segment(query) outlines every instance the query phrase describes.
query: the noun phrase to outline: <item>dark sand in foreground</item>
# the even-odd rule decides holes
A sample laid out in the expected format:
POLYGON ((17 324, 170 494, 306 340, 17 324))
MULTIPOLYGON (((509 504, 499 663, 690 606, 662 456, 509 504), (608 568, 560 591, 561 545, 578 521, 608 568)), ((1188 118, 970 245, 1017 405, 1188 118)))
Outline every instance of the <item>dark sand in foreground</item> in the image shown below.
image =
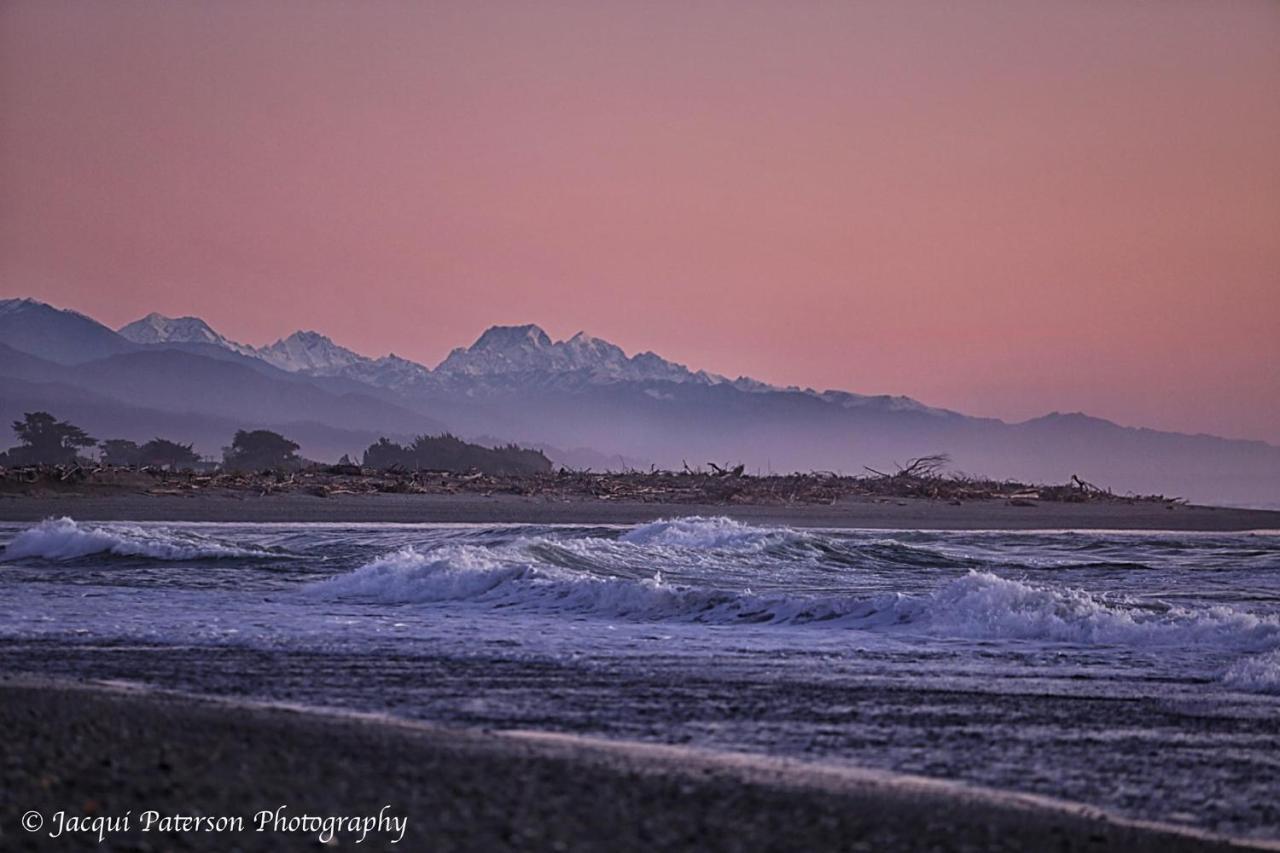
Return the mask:
POLYGON ((602 524, 633 524, 680 516, 728 516, 749 523, 792 526, 886 529, 1002 529, 1006 530, 1089 529, 1215 531, 1280 530, 1280 511, 1254 510, 1144 502, 1037 503, 1032 506, 1016 506, 1001 500, 970 501, 962 504, 916 499, 890 500, 853 499, 830 505, 702 505, 618 502, 602 500, 550 501, 511 496, 377 494, 320 498, 296 493, 266 496, 204 493, 188 497, 137 494, 101 495, 0 496, 0 521, 36 521, 46 517, 67 515, 80 520, 255 522, 308 522, 602 524))
POLYGON ((372 834, 357 847, 351 834, 337 837, 337 848, 412 851, 609 850, 1076 850, 1162 851, 1233 849, 1237 845, 1220 839, 1152 824, 1116 820, 1095 809, 862 770, 833 769, 774 759, 533 734, 491 733, 250 706, 192 698, 17 680, 0 682, 0 723, 5 733, 0 787, 0 849, 317 849, 318 841, 309 832, 238 835, 138 833, 139 816, 145 809, 165 814, 243 816, 248 827, 255 812, 287 805, 287 813, 325 816, 391 815, 408 818, 407 831, 398 846, 385 832, 372 834), (92 833, 49 839, 54 813, 114 817, 133 809, 132 831, 111 835, 103 848, 92 833), (31 809, 46 819, 41 833, 25 833, 19 821, 31 809))

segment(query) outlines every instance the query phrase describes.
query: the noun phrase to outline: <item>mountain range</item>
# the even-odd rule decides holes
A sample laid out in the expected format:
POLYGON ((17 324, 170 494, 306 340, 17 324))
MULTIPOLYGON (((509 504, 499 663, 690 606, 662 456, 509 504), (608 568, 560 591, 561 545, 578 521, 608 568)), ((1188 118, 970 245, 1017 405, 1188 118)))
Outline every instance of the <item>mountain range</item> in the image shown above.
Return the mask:
POLYGON ((928 453, 949 452, 958 470, 1033 481, 1062 482, 1074 474, 1120 491, 1155 492, 1213 502, 1268 504, 1280 500, 1280 447, 1261 442, 1131 428, 1082 414, 1052 414, 1019 423, 969 416, 903 397, 773 386, 744 376, 734 379, 689 368, 648 351, 629 356, 616 344, 582 333, 555 342, 537 325, 494 326, 432 368, 388 353, 375 359, 339 345, 317 331, 298 331, 261 348, 232 341, 198 318, 148 315, 115 331, 85 315, 30 299, 0 299, 0 416, 11 421, 25 411, 44 409, 77 423, 99 438, 149 439, 155 435, 194 442, 198 451, 216 455, 236 428, 275 428, 299 442, 308 457, 322 459, 357 453, 381 435, 400 441, 416 434, 449 431, 472 440, 513 441, 543 449, 554 461, 576 467, 678 466, 709 461, 744 463, 752 470, 857 472, 928 453))

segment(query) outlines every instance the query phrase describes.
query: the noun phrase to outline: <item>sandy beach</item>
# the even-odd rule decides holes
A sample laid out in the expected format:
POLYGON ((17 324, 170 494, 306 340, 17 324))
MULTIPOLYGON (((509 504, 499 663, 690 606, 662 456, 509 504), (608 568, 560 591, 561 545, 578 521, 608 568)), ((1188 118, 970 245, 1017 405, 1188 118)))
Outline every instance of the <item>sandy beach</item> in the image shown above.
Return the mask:
POLYGON ((1280 511, 1212 507, 1147 501, 1082 503, 1038 502, 1022 506, 998 499, 959 503, 917 499, 876 500, 850 499, 830 505, 766 505, 645 503, 599 500, 550 501, 511 496, 377 494, 320 498, 301 494, 255 495, 204 493, 187 497, 132 494, 90 495, 62 494, 0 497, 0 521, 36 521, 47 517, 68 516, 81 520, 252 522, 334 522, 492 524, 638 524, 665 518, 693 516, 726 516, 748 523, 802 527, 965 530, 1059 530, 1064 529, 1221 531, 1280 530, 1280 511))
POLYGON ((109 687, 11 679, 0 683, 0 723, 6 731, 0 804, 0 845, 8 849, 101 849, 94 829, 47 837, 73 817, 108 820, 132 813, 128 829, 108 830, 106 849, 313 849, 320 843, 309 830, 255 832, 254 814, 285 806, 284 815, 384 817, 383 831, 371 831, 357 848, 354 834, 337 831, 331 845, 343 849, 428 850, 1007 850, 1217 850, 1251 846, 1168 826, 1121 820, 1084 806, 880 772, 817 767, 796 761, 524 732, 491 732, 233 703, 109 687), (244 816, 246 832, 141 830, 144 811, 163 815, 244 816), (42 820, 40 832, 24 832, 19 822, 33 810, 42 820), (385 818, 407 819, 401 840, 385 818))

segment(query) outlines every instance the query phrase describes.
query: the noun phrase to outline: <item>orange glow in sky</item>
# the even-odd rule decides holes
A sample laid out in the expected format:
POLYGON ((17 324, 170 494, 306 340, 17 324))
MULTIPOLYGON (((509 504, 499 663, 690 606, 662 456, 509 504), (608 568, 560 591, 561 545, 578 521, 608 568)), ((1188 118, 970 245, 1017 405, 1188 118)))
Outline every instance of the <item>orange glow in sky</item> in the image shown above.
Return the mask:
POLYGON ((258 344, 306 327, 370 355, 392 352, 431 364, 493 323, 538 322, 556 337, 584 329, 632 351, 650 349, 695 367, 786 384, 905 394, 970 413, 1021 419, 1054 410, 1084 410, 1122 423, 1280 441, 1280 4, 1272 2, 770 2, 394 3, 390 2, 108 3, 9 0, 0 6, 0 296, 30 295, 119 325, 151 311, 202 316, 226 336, 258 344))

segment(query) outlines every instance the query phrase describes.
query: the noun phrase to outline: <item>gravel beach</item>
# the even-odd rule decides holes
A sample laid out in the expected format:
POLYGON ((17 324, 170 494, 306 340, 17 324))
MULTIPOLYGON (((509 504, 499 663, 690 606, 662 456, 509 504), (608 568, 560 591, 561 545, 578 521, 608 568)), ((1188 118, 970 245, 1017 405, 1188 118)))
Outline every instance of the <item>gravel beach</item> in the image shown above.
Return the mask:
POLYGON ((80 520, 251 522, 330 522, 492 524, 639 524, 665 518, 692 516, 726 516, 751 524, 868 529, 1023 530, 1063 529, 1228 531, 1280 529, 1280 511, 1212 507, 1155 502, 1034 503, 1022 506, 999 500, 980 500, 961 503, 916 499, 881 500, 851 499, 828 505, 771 505, 642 503, 600 500, 551 501, 506 495, 346 495, 323 498, 297 494, 256 495, 203 493, 187 497, 132 494, 92 495, 60 494, 0 497, 0 521, 37 521, 46 517, 67 515, 80 520))
POLYGON ((0 683, 0 723, 5 730, 0 808, 0 847, 6 849, 263 850, 336 848, 445 851, 558 850, 1114 850, 1161 851, 1236 849, 1241 844, 1160 825, 1121 821, 1091 808, 872 771, 816 767, 795 761, 521 732, 492 732, 257 706, 116 688, 9 679, 0 683), (361 832, 338 829, 322 843, 315 828, 270 829, 277 816, 384 819, 356 845, 361 832), (150 832, 141 829, 149 810, 163 817, 243 818, 245 831, 162 831, 154 815, 150 832), (268 831, 256 832, 255 814, 269 811, 268 831), (87 829, 71 832, 71 818, 86 819, 87 829), (107 827, 101 845, 95 827, 107 827))

